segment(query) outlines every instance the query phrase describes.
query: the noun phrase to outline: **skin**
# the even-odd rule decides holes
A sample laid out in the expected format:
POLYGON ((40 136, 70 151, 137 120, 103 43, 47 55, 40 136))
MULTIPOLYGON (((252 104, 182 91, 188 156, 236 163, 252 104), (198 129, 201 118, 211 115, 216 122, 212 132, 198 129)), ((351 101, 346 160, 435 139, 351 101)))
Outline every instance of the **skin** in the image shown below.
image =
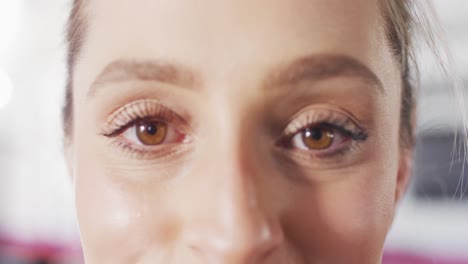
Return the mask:
POLYGON ((84 42, 73 71, 74 116, 73 137, 67 151, 68 164, 75 185, 76 205, 86 263, 358 263, 380 263, 383 245, 399 199, 406 185, 410 169, 409 154, 399 147, 401 83, 399 68, 389 49, 377 0, 339 0, 211 1, 202 3, 190 0, 167 1, 89 0, 85 5, 87 24, 84 42), (300 125, 308 125, 304 116, 328 116, 328 123, 343 119, 362 136, 351 139, 335 130, 334 149, 318 150, 302 149, 294 145, 292 132, 300 125), (130 120, 128 113, 120 111, 126 107, 140 116, 147 112, 166 123, 173 136, 158 146, 145 146, 136 140, 130 126, 110 136, 117 125, 130 120), (159 118, 161 105, 171 118, 159 118))

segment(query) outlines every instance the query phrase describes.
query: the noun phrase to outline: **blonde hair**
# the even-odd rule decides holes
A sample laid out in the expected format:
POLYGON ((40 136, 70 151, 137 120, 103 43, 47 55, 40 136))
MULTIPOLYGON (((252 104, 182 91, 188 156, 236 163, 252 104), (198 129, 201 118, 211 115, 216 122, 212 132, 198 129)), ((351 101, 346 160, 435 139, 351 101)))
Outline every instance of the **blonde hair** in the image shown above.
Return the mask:
MULTIPOLYGON (((447 84, 447 91, 454 101, 456 106, 459 111, 455 113, 455 119, 456 127, 452 150, 452 166, 455 160, 462 162, 462 168, 460 178, 453 199, 458 195, 461 200, 466 192, 464 184, 464 170, 468 155, 468 122, 464 97, 464 88, 462 80, 454 67, 454 63, 448 48, 446 38, 431 1, 427 0, 423 2, 419 0, 382 0, 382 7, 387 18, 387 23, 392 23, 387 26, 388 37, 393 43, 393 50, 397 51, 396 55, 401 64, 402 72, 403 89, 402 108, 402 121, 403 131, 407 127, 411 129, 411 124, 406 124, 407 121, 414 123, 415 115, 414 113, 415 103, 408 100, 413 100, 413 94, 420 88, 420 75, 416 53, 418 44, 424 45, 432 52, 433 58, 438 66, 441 73, 447 84), (411 112, 410 117, 405 121, 404 115, 409 111, 411 112), (410 82, 410 75, 415 77, 410 82)), ((403 142, 409 143, 404 139, 410 136, 403 134, 403 142)), ((414 133, 410 129, 406 132, 414 133)), ((414 134, 410 137, 414 139, 414 134)))

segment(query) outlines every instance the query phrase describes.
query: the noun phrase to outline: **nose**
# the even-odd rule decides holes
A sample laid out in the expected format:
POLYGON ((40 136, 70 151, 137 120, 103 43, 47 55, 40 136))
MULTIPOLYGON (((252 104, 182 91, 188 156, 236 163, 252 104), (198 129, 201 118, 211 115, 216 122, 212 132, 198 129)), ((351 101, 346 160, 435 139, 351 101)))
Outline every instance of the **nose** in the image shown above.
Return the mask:
POLYGON ((203 263, 268 263, 268 259, 272 259, 283 243, 283 235, 278 213, 274 212, 272 197, 267 194, 272 192, 267 189, 268 184, 261 184, 261 177, 257 177, 252 169, 247 169, 247 160, 240 158, 235 158, 231 156, 230 160, 227 156, 222 159, 227 162, 219 161, 215 165, 211 164, 209 172, 205 169, 203 175, 204 183, 191 202, 193 207, 191 215, 186 217, 186 225, 184 230, 185 242, 193 255, 203 263))
POLYGON ((187 240, 189 248, 195 257, 201 261, 200 263, 256 263, 264 263, 271 258, 275 251, 278 247, 282 238, 278 236, 279 232, 274 231, 267 223, 263 223, 259 222, 245 223, 239 222, 236 226, 232 225, 207 225, 203 228, 193 230, 187 240))

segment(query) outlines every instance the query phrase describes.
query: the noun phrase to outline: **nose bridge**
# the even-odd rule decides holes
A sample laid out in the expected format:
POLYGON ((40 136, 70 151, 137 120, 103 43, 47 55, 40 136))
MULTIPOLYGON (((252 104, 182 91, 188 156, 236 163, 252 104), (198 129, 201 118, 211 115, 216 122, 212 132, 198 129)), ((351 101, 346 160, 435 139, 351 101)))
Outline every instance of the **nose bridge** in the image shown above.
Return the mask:
MULTIPOLYGON (((219 122, 215 122, 220 127, 212 131, 217 131, 217 136, 213 158, 217 160, 211 173, 214 174, 209 178, 219 180, 217 189, 217 203, 219 224, 223 229, 226 237, 231 237, 230 241, 236 241, 240 244, 247 245, 264 236, 270 228, 268 210, 262 202, 262 197, 264 185, 262 183, 262 176, 257 168, 262 167, 260 159, 255 159, 253 150, 256 148, 261 148, 256 140, 255 129, 246 115, 241 111, 236 108, 242 108, 241 102, 226 101, 225 104, 233 107, 225 107, 229 111, 224 112, 224 117, 220 111, 219 122)), ((218 103, 223 102, 218 99, 218 103)))
POLYGON ((228 115, 221 118, 221 122, 217 122, 218 128, 209 130, 217 132, 209 135, 210 143, 209 151, 205 151, 203 161, 198 168, 198 174, 210 182, 210 193, 203 202, 208 210, 203 210, 199 212, 198 221, 192 222, 189 227, 187 244, 207 263, 226 263, 242 261, 260 257, 275 248, 282 239, 279 223, 274 214, 262 201, 262 197, 265 186, 261 181, 265 179, 256 168, 260 166, 254 158, 251 151, 254 138, 249 138, 248 129, 239 117, 231 119, 228 115), (226 119, 231 121, 226 123, 226 119))
POLYGON ((278 221, 272 211, 265 207, 261 202, 261 189, 254 176, 247 171, 243 169, 242 160, 231 160, 230 164, 221 161, 212 172, 217 179, 210 198, 205 202, 210 209, 202 212, 209 215, 199 216, 202 221, 190 226, 191 237, 188 242, 190 247, 207 263, 246 263, 264 256, 278 245, 282 238, 278 221))

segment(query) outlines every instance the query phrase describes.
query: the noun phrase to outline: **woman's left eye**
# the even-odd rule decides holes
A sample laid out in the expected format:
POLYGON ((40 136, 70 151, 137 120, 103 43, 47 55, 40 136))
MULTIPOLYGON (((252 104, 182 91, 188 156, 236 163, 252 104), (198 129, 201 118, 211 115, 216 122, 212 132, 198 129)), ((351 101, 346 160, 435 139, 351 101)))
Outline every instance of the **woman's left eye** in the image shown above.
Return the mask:
POLYGON ((345 135, 345 134, 337 129, 330 126, 322 125, 313 125, 298 132, 291 137, 290 147, 305 150, 309 150, 318 151, 325 150, 338 147, 350 139, 350 137, 345 135))
POLYGON ((137 122, 128 128, 122 133, 122 137, 131 142, 138 145, 151 146, 155 146, 165 144, 178 143, 184 141, 184 135, 178 131, 170 125, 164 122, 160 121, 150 121, 152 120, 144 121, 145 120, 137 122))

